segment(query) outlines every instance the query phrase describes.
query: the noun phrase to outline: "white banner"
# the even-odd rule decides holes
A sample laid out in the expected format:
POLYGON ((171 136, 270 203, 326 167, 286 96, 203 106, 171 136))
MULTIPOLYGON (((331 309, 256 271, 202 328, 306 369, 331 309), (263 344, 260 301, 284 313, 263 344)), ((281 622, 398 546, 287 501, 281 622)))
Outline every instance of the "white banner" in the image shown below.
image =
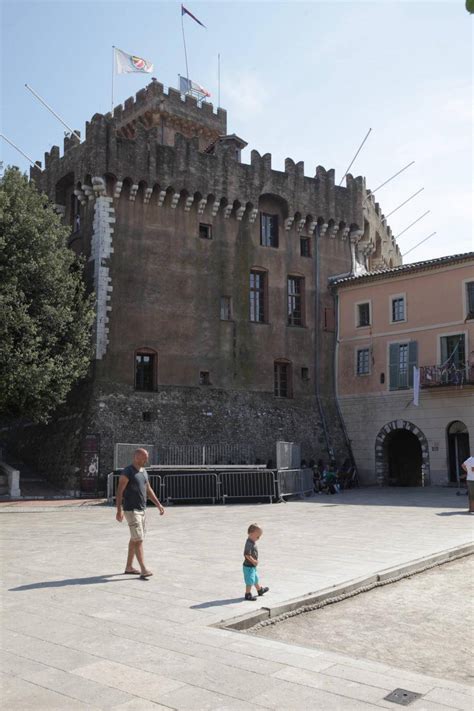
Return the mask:
POLYGON ((153 63, 134 55, 131 55, 115 47, 115 66, 117 74, 130 73, 151 73, 154 67, 153 63))
POLYGON ((420 369, 415 366, 413 368, 413 388, 414 392, 413 399, 413 403, 415 406, 419 406, 420 384, 420 369))

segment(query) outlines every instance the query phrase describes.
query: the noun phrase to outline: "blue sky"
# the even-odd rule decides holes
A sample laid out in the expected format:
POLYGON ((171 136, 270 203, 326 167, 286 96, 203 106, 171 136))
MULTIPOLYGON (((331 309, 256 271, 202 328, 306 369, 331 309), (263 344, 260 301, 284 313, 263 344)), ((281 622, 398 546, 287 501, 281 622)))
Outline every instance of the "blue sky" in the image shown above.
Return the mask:
MULTIPOLYGON (((399 239, 402 254, 436 229, 437 235, 406 257, 406 262, 473 250, 472 197, 472 83, 473 17, 467 14, 463 0, 434 1, 314 2, 200 2, 189 0, 184 4, 208 26, 206 31, 185 17, 190 76, 209 89, 217 103, 217 54, 221 53, 221 105, 228 110, 228 127, 250 143, 242 158, 247 163, 251 149, 272 153, 272 166, 282 171, 285 157, 305 161, 305 175, 313 176, 317 165, 335 169, 338 183, 368 128, 373 131, 350 172, 365 175, 372 189, 413 159, 416 164, 376 194, 386 215, 423 186, 425 190, 388 220, 395 235, 429 209, 431 213, 399 239)), ((111 100, 111 45, 154 61, 154 75, 167 86, 177 86, 178 74, 186 74, 181 32, 180 1, 119 2, 115 0, 35 2, 1 0, 1 108, 2 131, 34 159, 41 159, 52 144, 62 145, 64 128, 23 88, 26 81, 72 126, 84 132, 84 124, 95 112, 108 112, 111 100)), ((149 76, 121 75, 114 81, 116 105, 145 85, 149 76)), ((27 170, 28 163, 2 141, 1 159, 27 170)))

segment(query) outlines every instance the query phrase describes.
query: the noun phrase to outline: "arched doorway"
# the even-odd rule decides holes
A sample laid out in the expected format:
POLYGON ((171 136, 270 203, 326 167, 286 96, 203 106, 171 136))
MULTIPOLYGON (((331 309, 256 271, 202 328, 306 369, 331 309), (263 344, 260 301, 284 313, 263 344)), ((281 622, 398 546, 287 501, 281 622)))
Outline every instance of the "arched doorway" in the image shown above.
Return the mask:
POLYGON ((469 456, 470 451, 469 434, 467 427, 462 421, 453 421, 447 428, 449 468, 449 481, 453 483, 458 483, 461 472, 461 465, 469 456))
POLYGON ((430 470, 429 465, 429 451, 428 442, 423 432, 414 424, 405 420, 396 420, 386 424, 379 432, 375 441, 375 463, 377 483, 381 485, 388 484, 402 486, 416 486, 429 483, 430 470), (422 470, 424 474, 424 481, 422 481, 422 470))
POLYGON ((388 484, 395 486, 421 486, 422 482, 422 453, 420 441, 413 433, 405 429, 399 429, 390 433, 386 438, 384 443, 385 453, 388 469, 388 484))

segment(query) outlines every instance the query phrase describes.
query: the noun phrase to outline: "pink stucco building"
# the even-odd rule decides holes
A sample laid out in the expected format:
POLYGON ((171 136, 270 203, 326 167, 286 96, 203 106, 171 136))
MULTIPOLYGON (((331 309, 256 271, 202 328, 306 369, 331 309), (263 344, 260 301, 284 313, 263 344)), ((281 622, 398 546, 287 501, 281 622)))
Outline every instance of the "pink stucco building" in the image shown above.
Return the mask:
POLYGON ((337 343, 336 352, 337 398, 361 479, 365 483, 379 483, 405 485, 433 485, 456 484, 459 474, 459 465, 474 448, 474 252, 353 276, 339 277, 332 280, 337 302, 337 343), (416 383, 419 375, 420 383, 418 398, 416 383))

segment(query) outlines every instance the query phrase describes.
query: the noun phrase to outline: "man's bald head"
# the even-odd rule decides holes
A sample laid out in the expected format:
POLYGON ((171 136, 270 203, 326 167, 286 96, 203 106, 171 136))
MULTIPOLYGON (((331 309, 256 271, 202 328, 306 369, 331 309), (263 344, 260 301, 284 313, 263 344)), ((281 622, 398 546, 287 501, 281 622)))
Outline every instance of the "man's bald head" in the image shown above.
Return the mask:
POLYGON ((149 456, 148 451, 143 448, 137 448, 134 453, 133 463, 135 467, 139 469, 147 464, 149 456))

